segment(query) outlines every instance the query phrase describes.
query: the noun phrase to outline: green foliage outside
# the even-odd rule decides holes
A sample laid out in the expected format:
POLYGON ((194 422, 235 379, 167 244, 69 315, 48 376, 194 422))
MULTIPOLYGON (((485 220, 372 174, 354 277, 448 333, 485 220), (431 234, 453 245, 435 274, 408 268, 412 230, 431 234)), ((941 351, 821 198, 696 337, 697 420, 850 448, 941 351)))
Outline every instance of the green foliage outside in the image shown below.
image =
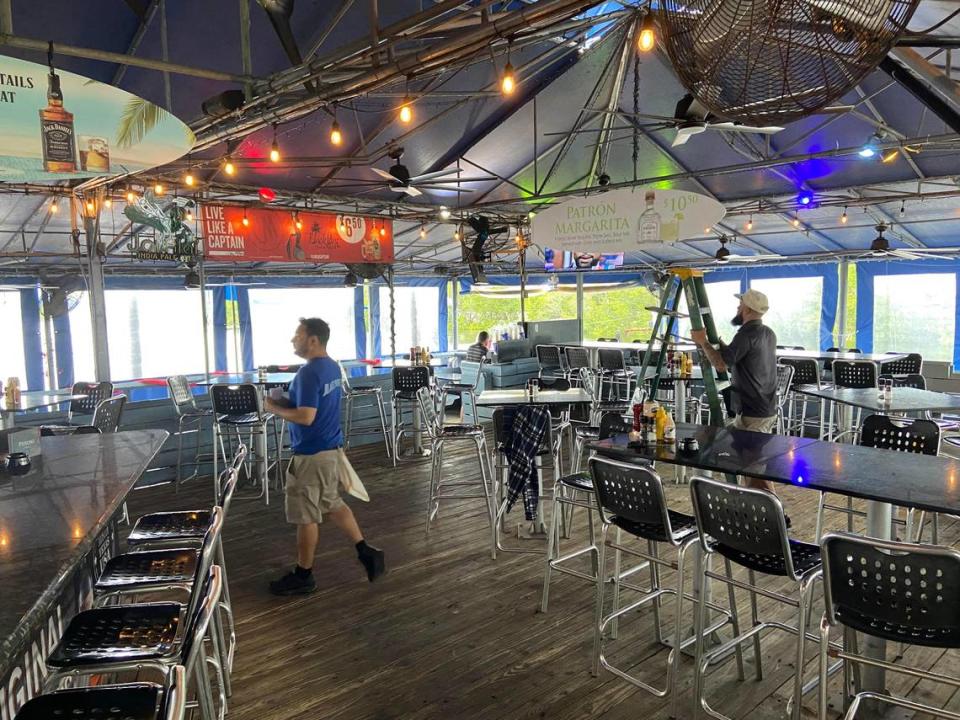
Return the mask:
POLYGON ((584 340, 595 340, 601 337, 608 338, 618 338, 622 341, 628 342, 638 339, 649 340, 653 320, 652 313, 644 308, 659 305, 659 300, 648 289, 641 287, 631 287, 612 291, 588 293, 584 297, 584 340))

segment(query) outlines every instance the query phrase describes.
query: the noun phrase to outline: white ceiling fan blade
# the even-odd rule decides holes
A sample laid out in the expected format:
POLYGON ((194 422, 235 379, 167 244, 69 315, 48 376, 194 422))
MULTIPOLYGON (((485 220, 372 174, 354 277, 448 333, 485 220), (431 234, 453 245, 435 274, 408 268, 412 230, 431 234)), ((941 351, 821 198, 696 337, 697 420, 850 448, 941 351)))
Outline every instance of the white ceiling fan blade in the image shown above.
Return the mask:
POLYGON ((423 193, 415 187, 409 186, 403 186, 405 187, 395 188, 394 189, 405 193, 412 197, 417 197, 422 195, 423 193))
POLYGON ((376 167, 370 167, 370 171, 371 170, 378 175, 386 180, 395 181, 396 179, 393 175, 386 171, 376 167))
POLYGON ((729 261, 736 262, 755 262, 765 260, 771 260, 784 259, 784 256, 776 254, 741 255, 735 255, 731 254, 728 258, 729 261))
POLYGON ((698 125, 690 125, 679 127, 675 138, 672 143, 672 147, 677 147, 683 145, 694 135, 702 133, 706 131, 706 125, 698 125))
POLYGON ((431 180, 451 175, 456 175, 461 173, 462 169, 455 168, 453 169, 437 171, 414 176, 410 178, 410 182, 417 182, 425 180, 431 180))
POLYGON ((762 126, 758 127, 745 125, 731 122, 722 122, 720 123, 712 123, 707 126, 707 129, 714 130, 718 130, 728 132, 743 132, 763 134, 774 134, 783 130, 783 127, 775 126, 762 126))

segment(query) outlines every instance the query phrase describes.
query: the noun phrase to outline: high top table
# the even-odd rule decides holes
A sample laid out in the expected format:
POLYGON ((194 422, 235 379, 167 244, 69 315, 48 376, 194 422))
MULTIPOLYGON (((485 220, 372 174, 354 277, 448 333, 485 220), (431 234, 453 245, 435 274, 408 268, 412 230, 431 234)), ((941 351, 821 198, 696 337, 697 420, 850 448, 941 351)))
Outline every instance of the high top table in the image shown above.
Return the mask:
POLYGON ((499 407, 533 405, 555 405, 590 404, 592 400, 590 394, 579 388, 562 391, 543 390, 538 392, 536 396, 531 398, 525 389, 513 389, 484 391, 477 396, 477 405, 483 407, 499 407))
MULTIPOLYGON (((884 540, 891 538, 891 506, 899 506, 937 513, 960 514, 960 461, 948 457, 916 454, 801 438, 690 424, 677 424, 677 438, 696 437, 700 446, 698 451, 689 453, 667 445, 643 446, 629 443, 626 434, 589 444, 600 455, 627 462, 654 461, 728 474, 739 474, 785 484, 867 500, 867 534, 884 540)), ((866 666, 861 669, 864 689, 884 691, 886 675, 882 669, 866 666)), ((864 645, 865 654, 878 658, 886 657, 886 642, 866 635, 864 645)))
POLYGON ((41 439, 42 456, 35 458, 28 474, 14 477, 0 471, 0 643, 0 698, 5 698, 5 712, 14 713, 26 700, 37 694, 43 677, 39 671, 73 614, 92 605, 92 585, 107 560, 117 553, 116 522, 127 495, 170 435, 161 429, 113 433, 46 437, 41 439))
POLYGON ((800 385, 795 388, 796 392, 883 414, 896 414, 929 411, 941 412, 950 411, 960 411, 960 396, 944 393, 907 387, 894 387, 891 400, 887 402, 880 399, 877 388, 857 388, 831 387, 822 388, 815 385, 800 385))
POLYGON ((804 350, 776 349, 777 358, 808 359, 812 359, 820 361, 830 360, 853 361, 867 361, 879 364, 885 362, 907 358, 907 353, 867 353, 833 352, 814 350, 810 351, 804 350))

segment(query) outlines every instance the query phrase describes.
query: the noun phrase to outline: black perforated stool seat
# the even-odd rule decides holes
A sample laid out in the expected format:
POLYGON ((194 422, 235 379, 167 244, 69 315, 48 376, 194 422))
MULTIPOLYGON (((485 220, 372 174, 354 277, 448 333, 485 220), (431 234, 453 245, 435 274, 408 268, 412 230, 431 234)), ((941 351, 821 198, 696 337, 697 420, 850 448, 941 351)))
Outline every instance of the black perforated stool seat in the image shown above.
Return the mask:
MULTIPOLYGON (((860 632, 894 641, 939 648, 960 648, 960 628, 953 626, 946 626, 939 628, 919 627, 906 623, 898 623, 862 614, 858 610, 847 607, 837 606, 836 617, 842 624, 860 632)), ((902 605, 904 609, 909 603, 904 601, 902 605)))
POLYGON ((210 510, 166 512, 148 514, 139 518, 127 539, 128 546, 151 542, 182 539, 187 540, 201 540, 209 527, 211 515, 210 510))
POLYGON ((199 557, 199 550, 195 548, 176 548, 142 552, 124 553, 109 560, 95 585, 96 590, 112 590, 164 583, 183 583, 190 582, 195 574, 199 557))
POLYGON ((641 523, 615 516, 611 518, 611 523, 637 537, 658 542, 676 542, 696 532, 696 522, 695 517, 669 509, 667 511, 671 523, 672 537, 667 536, 664 526, 660 523, 641 523))
MULTIPOLYGON (((714 548, 718 553, 747 568, 770 575, 787 576, 784 559, 781 555, 768 555, 741 551, 721 543, 715 543, 714 548)), ((821 564, 820 550, 819 546, 792 539, 788 539, 795 573, 801 575, 821 564)))
POLYGON ((72 619, 56 647, 47 659, 48 665, 59 668, 66 668, 106 662, 125 662, 154 659, 169 656, 173 648, 179 624, 182 605, 166 602, 99 608, 81 612, 72 619))
POLYGON ((564 485, 580 491, 594 492, 593 480, 589 472, 579 472, 559 478, 558 482, 564 485))
POLYGON ((458 424, 453 425, 445 425, 441 427, 439 433, 441 437, 462 437, 477 434, 482 434, 483 430, 480 425, 458 424))
POLYGON ((217 421, 221 424, 238 426, 239 425, 257 425, 262 422, 256 413, 245 413, 247 414, 235 415, 222 415, 218 416, 217 421))
POLYGON ((475 390, 474 385, 470 384, 462 383, 450 382, 452 383, 446 383, 443 385, 443 389, 448 392, 465 392, 475 390))
POLYGON ((156 720, 161 717, 161 702, 164 692, 160 686, 152 683, 134 683, 122 685, 64 690, 35 697, 25 704, 15 716, 15 720, 156 720))

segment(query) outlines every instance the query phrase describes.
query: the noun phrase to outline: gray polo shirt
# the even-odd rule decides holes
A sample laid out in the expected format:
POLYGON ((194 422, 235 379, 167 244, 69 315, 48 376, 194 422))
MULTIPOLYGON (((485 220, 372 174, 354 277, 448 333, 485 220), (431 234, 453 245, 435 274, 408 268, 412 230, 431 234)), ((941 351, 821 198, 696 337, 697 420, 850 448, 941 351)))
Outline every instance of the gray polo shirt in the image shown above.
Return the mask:
POLYGON ((752 320, 742 325, 729 345, 720 344, 719 352, 732 374, 733 410, 747 417, 765 418, 776 415, 776 393, 777 381, 776 336, 773 330, 766 326, 759 320, 752 320))

